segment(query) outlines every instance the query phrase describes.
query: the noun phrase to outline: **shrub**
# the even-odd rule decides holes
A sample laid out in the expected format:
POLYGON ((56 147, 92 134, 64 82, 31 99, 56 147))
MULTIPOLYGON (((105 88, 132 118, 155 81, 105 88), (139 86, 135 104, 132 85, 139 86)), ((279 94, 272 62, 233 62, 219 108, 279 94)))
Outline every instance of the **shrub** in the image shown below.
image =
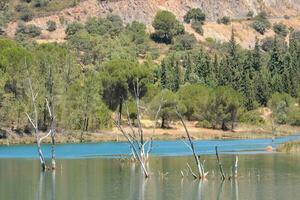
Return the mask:
POLYGON ((264 119, 263 119, 258 111, 249 111, 244 113, 240 116, 239 120, 240 122, 253 125, 257 125, 265 123, 264 119))
POLYGON ((287 120, 290 125, 296 126, 300 126, 300 109, 298 108, 296 108, 294 109, 288 113, 287 120))
POLYGON ((191 25, 191 26, 195 31, 196 32, 201 35, 203 35, 203 32, 202 23, 198 21, 193 21, 191 25))
POLYGON ((287 26, 282 23, 275 23, 273 26, 273 31, 278 35, 285 37, 288 35, 288 31, 287 26))
POLYGON ((257 31, 259 33, 263 35, 267 30, 268 28, 264 22, 260 21, 254 21, 251 25, 251 27, 257 31))
POLYGON ((189 50, 194 49, 192 48, 196 45, 197 41, 194 35, 193 34, 189 34, 188 33, 181 35, 177 36, 174 40, 175 40, 172 49, 181 50, 189 50))
POLYGON ((50 20, 48 21, 47 22, 47 30, 51 32, 56 30, 57 26, 56 27, 56 22, 50 20))
POLYGON ((20 11, 20 19, 27 22, 27 21, 31 21, 33 19, 34 15, 32 11, 29 7, 25 7, 21 10, 20 11))
POLYGON ((26 26, 24 23, 20 23, 19 25, 18 23, 18 26, 16 30, 16 35, 18 38, 22 38, 31 37, 31 38, 36 37, 40 35, 41 35, 41 30, 40 28, 36 26, 31 24, 31 25, 26 26))
POLYGON ((69 24, 68 25, 65 31, 68 37, 69 36, 76 34, 76 33, 84 28, 84 26, 80 23, 76 21, 73 22, 69 24))
POLYGON ((48 0, 35 0, 34 2, 34 6, 37 7, 43 7, 47 6, 48 2, 48 0))
POLYGON ((205 15, 200 8, 193 8, 189 10, 184 17, 184 21, 187 23, 194 22, 192 21, 197 21, 202 23, 204 22, 206 17, 205 15))
MULTIPOLYGON (((272 37, 267 37, 261 40, 261 49, 264 51, 268 52, 272 51, 274 44, 274 38, 272 37)), ((277 37, 276 39, 277 41, 277 45, 279 49, 283 49, 286 48, 286 44, 287 46, 285 39, 281 37, 277 37)))
POLYGON ((212 125, 209 121, 205 120, 201 121, 200 121, 196 123, 196 127, 199 128, 205 128, 209 129, 213 128, 212 125))
POLYGON ((228 25, 232 22, 231 21, 230 17, 226 16, 223 17, 217 20, 217 23, 219 24, 223 23, 222 24, 228 25))
POLYGON ((251 27, 261 34, 263 35, 266 31, 268 29, 271 27, 271 24, 267 18, 267 16, 266 12, 261 12, 256 16, 255 16, 254 20, 255 20, 251 25, 251 27))

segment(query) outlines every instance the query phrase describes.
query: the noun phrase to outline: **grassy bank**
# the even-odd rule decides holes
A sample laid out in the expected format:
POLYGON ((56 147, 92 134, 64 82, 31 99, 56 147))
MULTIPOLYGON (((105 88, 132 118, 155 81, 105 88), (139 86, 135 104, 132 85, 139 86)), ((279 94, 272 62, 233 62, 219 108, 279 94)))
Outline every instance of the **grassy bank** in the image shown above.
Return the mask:
POLYGON ((292 142, 288 142, 281 145, 277 148, 277 151, 282 152, 288 152, 292 153, 293 152, 300 152, 300 141, 294 141, 292 142))
MULTIPOLYGON (((188 122, 187 125, 190 132, 194 140, 209 139, 242 139, 265 138, 272 138, 274 135, 271 127, 267 125, 257 126, 251 125, 241 124, 233 131, 226 131, 210 129, 200 128, 196 127, 195 122, 188 122)), ((185 138, 185 133, 183 127, 179 123, 170 124, 172 128, 166 129, 157 128, 154 132, 151 126, 144 128, 145 139, 149 140, 151 138, 155 140, 174 140, 181 139, 185 138)), ((83 134, 83 142, 89 143, 90 142, 124 141, 125 139, 120 132, 116 129, 107 130, 96 132, 89 132, 83 134)), ((35 143, 35 139, 33 135, 18 135, 10 132, 7 139, 0 139, 0 145, 15 144, 31 144, 35 143)), ((57 143, 81 143, 81 133, 74 131, 70 132, 67 131, 63 132, 57 132, 57 143)), ((300 132, 300 127, 296 127, 285 125, 277 128, 276 136, 285 136, 293 134, 300 132)), ((42 142, 47 143, 51 143, 50 138, 47 138, 42 142)), ((129 132, 129 128, 124 128, 129 132)))

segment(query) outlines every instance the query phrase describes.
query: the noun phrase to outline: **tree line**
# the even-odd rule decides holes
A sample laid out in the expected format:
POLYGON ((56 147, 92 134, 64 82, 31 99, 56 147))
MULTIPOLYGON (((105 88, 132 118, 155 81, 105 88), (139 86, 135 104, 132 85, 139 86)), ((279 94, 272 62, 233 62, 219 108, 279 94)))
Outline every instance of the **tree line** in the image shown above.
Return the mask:
MULTIPOLYGON (((150 34, 146 31, 146 26, 138 21, 126 25, 119 16, 112 15, 102 18, 90 18, 84 23, 76 21, 68 24, 66 28, 66 43, 36 44, 25 33, 13 40, 2 37, 0 41, 0 118, 2 127, 9 127, 18 133, 32 133, 32 128, 25 114, 32 114, 32 105, 27 78, 31 79, 33 90, 37 92, 36 103, 38 111, 38 127, 42 130, 50 129, 51 117, 48 112, 46 99, 53 97, 54 108, 56 116, 57 130, 67 130, 94 131, 113 127, 112 116, 117 113, 120 119, 128 112, 134 123, 137 117, 137 110, 135 106, 135 83, 139 82, 142 113, 142 117, 155 118, 156 110, 161 107, 159 115, 161 128, 167 128, 171 120, 177 120, 176 109, 187 119, 199 121, 198 126, 226 130, 233 129, 237 122, 256 123, 264 123, 256 109, 268 105, 274 112, 274 118, 279 123, 299 124, 300 113, 298 108, 299 88, 300 33, 295 30, 290 30, 287 43, 278 35, 272 38, 267 50, 262 49, 262 42, 257 40, 253 49, 244 49, 236 43, 234 28, 230 42, 221 43, 208 39, 203 43, 198 43, 193 35, 186 33, 183 26, 171 12, 159 11, 153 21, 154 33, 150 34)), ((193 16, 202 23, 203 15, 190 14, 186 19, 192 21, 193 16)))

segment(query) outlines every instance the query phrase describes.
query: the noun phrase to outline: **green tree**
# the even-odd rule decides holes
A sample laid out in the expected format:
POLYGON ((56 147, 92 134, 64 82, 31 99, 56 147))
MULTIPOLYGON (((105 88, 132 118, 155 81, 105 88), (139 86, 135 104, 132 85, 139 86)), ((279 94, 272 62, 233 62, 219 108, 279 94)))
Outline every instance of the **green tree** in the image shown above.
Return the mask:
POLYGON ((190 23, 192 21, 197 21, 202 23, 204 22, 206 17, 202 10, 199 8, 193 8, 191 9, 186 13, 184 17, 184 21, 187 23, 190 23))
POLYGON ((220 86, 222 87, 218 87, 211 92, 209 96, 208 101, 205 112, 204 113, 204 119, 211 123, 213 128, 220 128, 223 130, 229 130, 229 129, 233 130, 237 121, 238 114, 240 110, 242 107, 242 96, 232 88, 224 86, 220 86))
POLYGON ((168 11, 158 11, 156 15, 152 24, 155 30, 155 32, 152 36, 152 37, 155 41, 162 42, 169 44, 172 42, 174 36, 179 35, 184 33, 184 28, 182 24, 177 20, 175 15, 172 13, 168 11))
POLYGON ((172 120, 177 119, 176 111, 176 107, 178 108, 179 112, 185 113, 185 107, 179 101, 176 95, 172 91, 165 89, 164 89, 154 97, 150 104, 150 108, 151 114, 154 118, 156 115, 160 107, 160 113, 159 111, 158 116, 161 120, 161 128, 168 128, 169 126, 169 122, 172 120))

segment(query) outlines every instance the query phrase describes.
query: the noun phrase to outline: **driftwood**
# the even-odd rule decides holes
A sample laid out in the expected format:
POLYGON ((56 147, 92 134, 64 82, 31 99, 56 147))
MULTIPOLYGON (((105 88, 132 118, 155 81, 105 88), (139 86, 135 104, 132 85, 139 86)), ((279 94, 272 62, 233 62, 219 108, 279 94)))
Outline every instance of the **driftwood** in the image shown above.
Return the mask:
POLYGON ((205 179, 208 173, 209 172, 205 172, 204 167, 200 160, 200 156, 196 154, 194 144, 192 140, 189 132, 184 121, 182 116, 179 112, 177 108, 176 109, 176 113, 180 120, 183 126, 185 131, 188 138, 188 142, 190 143, 185 143, 187 142, 183 141, 188 147, 191 151, 194 157, 196 165, 197 165, 198 173, 198 175, 195 174, 192 170, 190 166, 188 164, 188 167, 191 173, 195 179, 205 179))

